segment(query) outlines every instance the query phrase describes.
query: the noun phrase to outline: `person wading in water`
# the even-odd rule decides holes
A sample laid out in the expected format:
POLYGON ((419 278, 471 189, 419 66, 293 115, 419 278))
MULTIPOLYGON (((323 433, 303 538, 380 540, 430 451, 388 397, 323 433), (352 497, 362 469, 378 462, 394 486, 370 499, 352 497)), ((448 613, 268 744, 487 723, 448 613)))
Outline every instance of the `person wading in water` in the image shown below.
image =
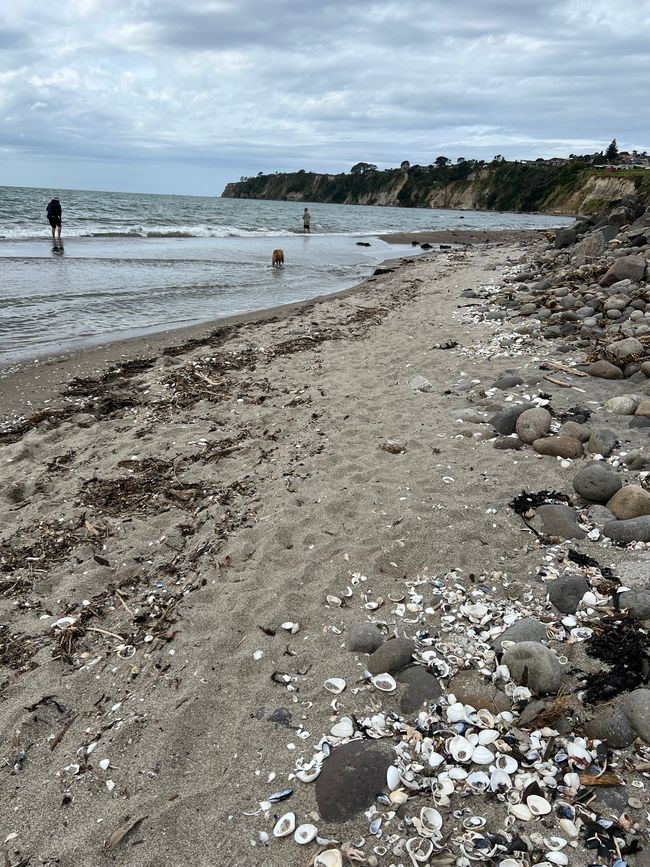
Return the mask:
POLYGON ((60 202, 58 198, 54 197, 49 203, 47 207, 47 217, 51 227, 53 244, 54 242, 56 244, 55 234, 58 229, 58 241, 61 242, 62 214, 62 210, 60 202))
POLYGON ((309 211, 305 206, 303 214, 303 225, 305 233, 310 233, 310 215, 309 211))

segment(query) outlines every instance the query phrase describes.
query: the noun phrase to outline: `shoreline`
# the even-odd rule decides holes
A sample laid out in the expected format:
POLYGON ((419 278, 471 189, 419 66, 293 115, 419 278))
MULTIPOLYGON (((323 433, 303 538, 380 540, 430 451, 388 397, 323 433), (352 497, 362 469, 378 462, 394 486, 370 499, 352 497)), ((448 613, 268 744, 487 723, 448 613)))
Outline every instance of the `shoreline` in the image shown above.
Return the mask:
MULTIPOLYGON (((5 424, 12 418, 28 416, 45 404, 60 396, 60 392, 74 378, 100 374, 103 369, 139 357, 157 357, 166 350, 180 343, 192 341, 208 341, 211 333, 220 328, 264 322, 279 317, 288 317, 334 298, 343 298, 362 289, 374 277, 370 276, 346 289, 291 303, 170 329, 46 355, 41 358, 0 367, 0 383, 3 393, 0 425, 5 424)), ((451 230, 431 232, 397 233, 378 236, 383 241, 400 245, 414 244, 413 253, 383 260, 376 268, 396 267, 411 255, 420 256, 429 251, 419 249, 421 244, 467 244, 507 242, 534 236, 545 230, 485 230, 481 231, 451 230)))
POLYGON ((585 842, 598 818, 606 820, 602 862, 645 863, 634 849, 648 846, 650 690, 637 687, 606 697, 622 657, 633 675, 650 647, 648 606, 631 622, 621 586, 643 603, 650 552, 648 543, 614 544, 601 533, 608 509, 578 496, 577 473, 596 470, 631 488, 645 485, 639 454, 648 432, 609 408, 610 399, 649 392, 646 378, 605 380, 582 370, 587 346, 571 349, 559 327, 541 316, 562 298, 571 255, 530 236, 410 258, 351 289, 279 316, 218 329, 203 342, 174 344, 146 363, 78 382, 63 415, 45 414, 1 444, 5 475, 0 550, 1 731, 5 733, 5 785, 0 791, 11 863, 140 867, 226 864, 230 867, 307 867, 322 849, 336 849, 371 867, 407 862, 407 839, 426 847, 433 836, 447 862, 494 847, 493 862, 541 863, 553 837, 572 867, 596 863, 585 842), (287 825, 314 825, 319 837, 301 846, 277 825, 286 814, 287 825), (586 644, 590 635, 618 642, 621 625, 633 627, 614 648, 586 644), (434 834, 417 833, 425 820, 434 834))

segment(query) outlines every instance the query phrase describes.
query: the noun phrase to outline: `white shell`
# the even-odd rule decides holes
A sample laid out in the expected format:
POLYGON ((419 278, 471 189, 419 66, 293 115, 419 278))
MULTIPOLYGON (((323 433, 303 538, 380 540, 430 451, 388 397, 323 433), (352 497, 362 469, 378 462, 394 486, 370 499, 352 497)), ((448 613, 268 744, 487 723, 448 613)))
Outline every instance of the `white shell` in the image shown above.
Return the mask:
POLYGON ((510 774, 515 773, 518 768, 518 762, 512 756, 501 754, 499 754, 495 760, 495 764, 498 769, 510 774))
POLYGON ((563 832, 569 837, 574 838, 578 837, 579 831, 575 823, 571 820, 567 818, 561 818, 558 823, 563 832))
POLYGON ((411 859, 415 863, 423 863, 428 861, 433 851, 433 843, 429 840, 418 837, 412 837, 407 840, 405 847, 411 859))
POLYGON ((299 844, 303 845, 312 841, 317 836, 317 828, 312 824, 307 823, 299 826, 295 831, 294 836, 294 840, 299 844))
POLYGON ((108 759, 103 759, 98 762, 100 768, 105 771, 109 768, 110 764, 110 760, 108 759))
POLYGON ((519 804, 511 805, 510 812, 517 818, 522 820, 527 821, 531 819, 533 814, 529 808, 524 804, 519 804))
POLYGON ((303 782, 308 783, 313 781, 320 775, 321 771, 321 765, 317 764, 314 767, 301 769, 295 772, 295 776, 303 782))
POLYGON ((549 850, 554 851, 558 851, 564 848, 567 844, 567 840, 561 837, 553 836, 555 837, 545 838, 544 840, 544 844, 549 850))
POLYGON ((399 770, 396 766, 392 765, 388 767, 386 776, 388 789, 391 791, 393 791, 399 787, 401 782, 401 775, 399 770))
POLYGON ((334 677, 327 679, 324 683, 324 688, 328 691, 334 694, 339 694, 343 692, 347 685, 345 680, 341 678, 334 677))
POLYGON ((500 735, 498 731, 493 729, 485 729, 478 732, 478 743, 481 745, 487 745, 493 743, 499 739, 500 735))
POLYGON ((320 853, 315 859, 313 863, 315 867, 342 867, 343 863, 341 852, 337 849, 331 849, 320 853))
POLYGON ((420 812, 420 821, 424 832, 431 834, 431 833, 438 834, 442 827, 442 816, 438 811, 431 807, 423 807, 420 812))
POLYGON ((488 765, 494 760, 494 754, 485 746, 478 746, 474 748, 472 755, 472 762, 483 765, 488 765))
POLYGON ((558 851, 552 851, 546 854, 546 860, 553 864, 560 865, 569 865, 568 856, 564 852, 558 851))
POLYGON ((448 750, 456 761, 461 762, 467 762, 471 760, 473 752, 473 748, 470 742, 465 738, 459 735, 457 735, 449 740, 448 750))
POLYGON ((455 702, 448 707, 446 711, 447 720, 450 722, 456 722, 467 721, 467 713, 463 704, 459 702, 455 702))
POLYGON ((551 812, 551 804, 543 797, 536 795, 530 795, 526 800, 526 805, 532 814, 536 816, 544 815, 551 812))
POLYGON ((482 771, 477 771, 468 775, 466 781, 472 790, 479 792, 485 791, 488 787, 490 783, 490 779, 486 773, 482 771))
POLYGON ((344 716, 336 723, 331 727, 330 732, 334 737, 341 738, 351 737, 354 732, 354 724, 352 719, 348 716, 344 716))
POLYGON ((509 774, 502 770, 495 768, 492 772, 490 778, 490 787, 493 792, 507 790, 511 789, 512 785, 512 780, 509 774))
POLYGON ((279 838, 282 837, 287 836, 293 832, 295 828, 295 815, 293 812, 289 812, 281 817, 277 822, 273 829, 274 836, 279 838))
POLYGON ((396 690, 397 684, 394 678, 389 673, 381 673, 371 678, 371 683, 379 690, 387 692, 392 692, 396 690))

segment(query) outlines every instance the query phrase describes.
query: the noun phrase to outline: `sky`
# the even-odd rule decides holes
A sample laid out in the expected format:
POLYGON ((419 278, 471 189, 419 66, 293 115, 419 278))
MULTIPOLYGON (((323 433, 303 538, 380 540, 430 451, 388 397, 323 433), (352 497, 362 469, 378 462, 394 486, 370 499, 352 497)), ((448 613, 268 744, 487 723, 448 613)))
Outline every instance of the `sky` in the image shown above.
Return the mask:
POLYGON ((219 195, 227 182, 260 172, 291 171, 342 172, 361 160, 387 169, 403 162, 431 164, 437 156, 491 159, 497 153, 511 160, 601 151, 615 136, 620 149, 650 150, 650 0, 383 0, 355 3, 350 0, 104 0, 71 0, 53 5, 34 0, 6 0, 0 20, 0 185, 208 195, 219 195))

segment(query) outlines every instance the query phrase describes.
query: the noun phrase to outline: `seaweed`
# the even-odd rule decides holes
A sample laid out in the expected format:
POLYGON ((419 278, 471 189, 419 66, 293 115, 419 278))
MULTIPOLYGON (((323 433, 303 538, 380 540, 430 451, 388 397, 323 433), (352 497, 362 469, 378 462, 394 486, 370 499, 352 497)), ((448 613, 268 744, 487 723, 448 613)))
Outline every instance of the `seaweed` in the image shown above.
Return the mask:
POLYGON ((593 626, 593 634, 585 643, 585 650, 588 656, 598 659, 609 668, 586 676, 586 686, 585 701, 590 704, 609 700, 620 693, 639 687, 647 682, 650 669, 650 638, 639 622, 630 617, 619 619, 611 615, 593 626))

